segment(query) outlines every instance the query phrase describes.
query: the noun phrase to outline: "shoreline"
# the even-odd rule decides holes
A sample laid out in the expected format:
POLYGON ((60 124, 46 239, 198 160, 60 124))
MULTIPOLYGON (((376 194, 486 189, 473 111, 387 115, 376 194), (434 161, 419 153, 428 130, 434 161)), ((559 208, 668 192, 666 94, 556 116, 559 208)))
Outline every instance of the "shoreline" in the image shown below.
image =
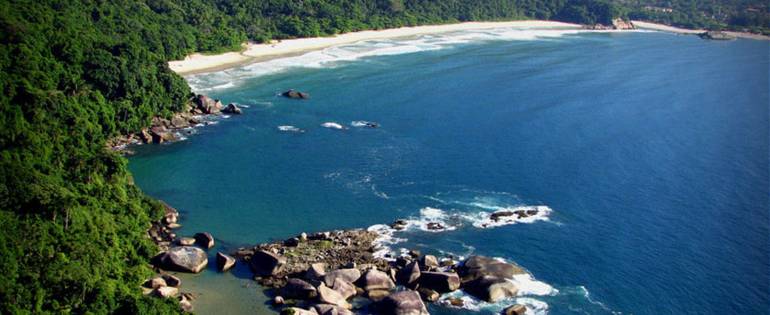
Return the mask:
MULTIPOLYGON (((682 28, 651 22, 632 20, 633 25, 638 29, 651 30, 678 34, 693 35, 697 35, 710 31, 703 29, 690 29, 682 28)), ((734 36, 737 38, 760 40, 770 40, 770 36, 744 32, 728 31, 722 31, 723 33, 734 36)))
POLYGON ((180 75, 189 75, 217 71, 258 62, 262 62, 280 58, 300 55, 304 53, 334 46, 369 40, 388 39, 449 32, 511 27, 528 28, 561 29, 582 29, 583 25, 555 21, 535 20, 516 20, 518 21, 495 22, 467 22, 451 24, 429 25, 379 30, 370 30, 346 33, 328 37, 318 37, 290 39, 261 44, 253 43, 247 43, 243 45, 244 49, 239 52, 230 52, 213 55, 207 55, 196 53, 189 55, 182 60, 168 62, 170 69, 180 75))

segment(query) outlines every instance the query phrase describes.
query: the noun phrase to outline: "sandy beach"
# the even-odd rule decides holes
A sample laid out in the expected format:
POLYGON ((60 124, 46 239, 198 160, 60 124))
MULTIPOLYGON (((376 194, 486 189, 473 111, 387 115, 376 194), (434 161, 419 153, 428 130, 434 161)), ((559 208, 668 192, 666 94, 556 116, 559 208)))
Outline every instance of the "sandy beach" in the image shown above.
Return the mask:
POLYGON ((244 49, 240 52, 231 52, 214 55, 193 54, 188 56, 183 60, 169 62, 170 69, 181 75, 199 73, 219 70, 260 61, 264 61, 289 55, 295 55, 336 45, 347 44, 368 40, 396 38, 457 31, 499 28, 551 28, 572 29, 581 28, 581 25, 553 21, 531 20, 525 21, 491 22, 471 22, 441 25, 433 25, 371 31, 353 32, 327 37, 304 38, 284 40, 277 42, 262 44, 250 43, 244 44, 244 49))

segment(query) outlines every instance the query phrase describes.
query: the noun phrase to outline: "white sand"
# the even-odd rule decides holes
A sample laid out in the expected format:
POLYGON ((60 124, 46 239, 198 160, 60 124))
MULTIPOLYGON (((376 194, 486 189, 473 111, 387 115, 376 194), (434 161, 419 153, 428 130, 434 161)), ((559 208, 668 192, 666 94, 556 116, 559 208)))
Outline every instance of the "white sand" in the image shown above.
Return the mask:
POLYGON ((494 22, 471 22, 442 25, 434 25, 381 30, 375 31, 364 31, 348 33, 330 37, 323 37, 292 39, 266 44, 249 43, 244 45, 245 49, 241 52, 232 52, 215 55, 191 54, 183 60, 169 62, 170 69, 180 74, 188 74, 219 70, 258 61, 262 61, 324 48, 337 45, 353 43, 366 40, 395 38, 456 31, 511 27, 512 28, 549 28, 572 29, 581 28, 581 25, 553 21, 531 20, 524 21, 494 22))

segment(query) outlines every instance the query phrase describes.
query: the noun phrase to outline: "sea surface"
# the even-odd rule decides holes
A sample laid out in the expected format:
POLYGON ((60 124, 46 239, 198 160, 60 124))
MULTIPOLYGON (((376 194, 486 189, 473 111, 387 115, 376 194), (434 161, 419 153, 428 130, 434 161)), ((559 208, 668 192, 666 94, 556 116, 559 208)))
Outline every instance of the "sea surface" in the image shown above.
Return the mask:
POLYGON ((245 114, 220 117, 175 144, 139 146, 129 163, 137 184, 150 195, 170 203, 182 212, 180 236, 206 230, 216 237, 217 247, 209 251, 211 266, 199 275, 183 275, 183 290, 196 293, 195 308, 199 314, 272 314, 264 291, 252 281, 247 267, 224 274, 215 271, 214 253, 307 232, 375 226, 408 217, 411 228, 382 238, 396 254, 404 248, 457 256, 484 255, 515 262, 530 271, 519 296, 493 305, 467 298, 466 309, 431 304, 432 314, 494 314, 512 303, 524 303, 537 314, 767 314, 770 304, 769 81, 769 42, 752 40, 707 41, 694 37, 652 32, 594 32, 500 29, 362 42, 220 72, 186 77, 195 91, 242 105, 245 114), (484 227, 484 218, 494 211, 524 206, 541 206, 541 215, 533 219, 484 227), (311 100, 290 100, 277 95, 290 87, 311 93, 311 100), (440 232, 425 231, 426 222, 441 222, 448 229, 440 232), (361 128, 357 121, 376 121, 380 128, 361 128), (325 122, 336 122, 345 129, 323 128, 325 122))

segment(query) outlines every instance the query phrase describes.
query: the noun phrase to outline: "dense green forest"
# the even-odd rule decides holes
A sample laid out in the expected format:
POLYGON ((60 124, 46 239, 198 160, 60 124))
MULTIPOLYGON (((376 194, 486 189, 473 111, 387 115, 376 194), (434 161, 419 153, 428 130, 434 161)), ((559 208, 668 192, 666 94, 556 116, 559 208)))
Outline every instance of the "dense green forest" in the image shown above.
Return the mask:
POLYGON ((0 162, 0 254, 0 313, 176 313, 175 302, 142 297, 138 285, 153 272, 145 263, 158 249, 144 236, 152 218, 160 218, 162 207, 134 186, 124 158, 104 148, 107 139, 148 126, 153 116, 168 116, 184 107, 192 93, 184 80, 169 69, 166 62, 196 51, 213 52, 239 49, 242 41, 326 35, 366 29, 477 20, 504 20, 524 18, 554 19, 589 24, 610 22, 611 18, 637 12, 637 7, 597 0, 298 0, 160 0, 130 1, 4 0, 0 2, 0 162))
POLYGON ((746 0, 679 0, 675 1, 667 0, 618 0, 617 4, 628 9, 627 15, 632 19, 653 21, 665 24, 688 28, 697 28, 723 30, 746 31, 770 35, 770 2, 766 1, 746 0))

